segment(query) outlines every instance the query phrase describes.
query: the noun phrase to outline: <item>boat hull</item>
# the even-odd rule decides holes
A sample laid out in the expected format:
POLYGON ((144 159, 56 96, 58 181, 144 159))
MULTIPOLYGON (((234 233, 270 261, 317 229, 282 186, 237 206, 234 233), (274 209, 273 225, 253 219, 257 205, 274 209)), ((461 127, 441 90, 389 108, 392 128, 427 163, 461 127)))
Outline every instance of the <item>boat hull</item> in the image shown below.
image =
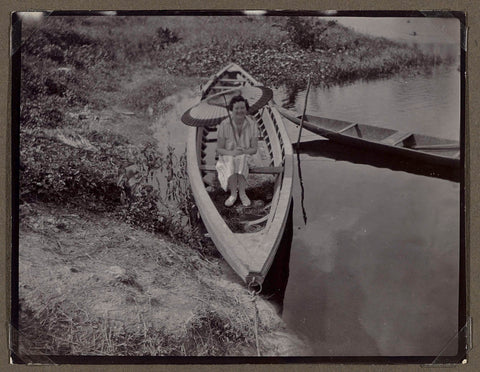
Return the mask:
MULTIPOLYGON (((309 115, 306 116, 303 122, 303 127, 308 130, 332 141, 346 145, 358 147, 369 151, 389 154, 402 157, 424 163, 453 168, 459 168, 461 164, 460 149, 459 143, 454 141, 411 133, 402 133, 394 130, 367 125, 353 123, 325 118, 309 115)), ((290 121, 298 125, 301 125, 301 118, 295 115, 287 110, 279 108, 281 114, 290 121)))
MULTIPOLYGON (((263 110, 255 115, 261 133, 270 151, 271 157, 271 168, 280 171, 274 175, 273 195, 271 205, 266 220, 266 224, 259 232, 247 233, 233 232, 220 214, 211 198, 204 182, 207 167, 211 169, 215 160, 205 154, 205 148, 209 138, 216 133, 216 128, 191 127, 188 132, 187 153, 187 168, 193 195, 203 222, 212 240, 219 251, 232 268, 244 282, 262 284, 272 263, 281 240, 287 221, 292 197, 293 171, 293 151, 281 117, 277 110, 268 104, 263 110)), ((211 94, 216 94, 215 86, 222 76, 228 76, 230 81, 233 74, 241 77, 241 84, 259 85, 259 83, 238 66, 231 64, 222 70, 209 81, 204 89, 202 99, 206 99, 211 94)))

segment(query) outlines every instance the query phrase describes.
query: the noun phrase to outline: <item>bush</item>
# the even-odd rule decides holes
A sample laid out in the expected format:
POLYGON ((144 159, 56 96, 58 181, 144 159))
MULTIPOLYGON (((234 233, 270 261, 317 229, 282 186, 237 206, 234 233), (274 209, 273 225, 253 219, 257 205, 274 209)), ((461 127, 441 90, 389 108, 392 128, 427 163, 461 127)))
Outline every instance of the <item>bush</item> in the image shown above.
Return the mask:
POLYGON ((166 26, 165 28, 161 27, 157 29, 156 34, 157 37, 162 46, 162 48, 169 45, 170 44, 175 43, 181 40, 179 36, 168 28, 166 26))
MULTIPOLYGON (((136 176, 138 180, 137 186, 129 190, 123 186, 127 199, 126 203, 120 210, 120 217, 131 224, 150 232, 161 233, 198 249, 205 254, 212 255, 211 242, 202 235, 200 225, 186 170, 186 153, 177 158, 174 147, 169 146, 166 155, 159 154, 152 144, 148 144, 141 152, 136 162, 140 174, 136 176), (152 185, 154 180, 159 177, 159 172, 163 178, 163 182, 157 180, 157 185, 152 185), (163 190, 159 187, 165 185, 163 190)), ((126 185, 124 177, 121 185, 126 185)))
POLYGON ((21 132, 21 160, 24 168, 20 175, 21 202, 28 202, 37 200, 62 204, 72 203, 81 205, 91 209, 111 209, 116 205, 120 204, 120 190, 116 184, 117 173, 120 165, 124 160, 120 154, 121 149, 99 144, 101 151, 92 151, 67 145, 55 138, 42 135, 37 135, 21 132))
POLYGON ((299 46, 304 49, 313 49, 315 46, 315 34, 312 30, 312 28, 309 23, 305 20, 299 17, 288 17, 286 27, 289 37, 291 41, 299 46))

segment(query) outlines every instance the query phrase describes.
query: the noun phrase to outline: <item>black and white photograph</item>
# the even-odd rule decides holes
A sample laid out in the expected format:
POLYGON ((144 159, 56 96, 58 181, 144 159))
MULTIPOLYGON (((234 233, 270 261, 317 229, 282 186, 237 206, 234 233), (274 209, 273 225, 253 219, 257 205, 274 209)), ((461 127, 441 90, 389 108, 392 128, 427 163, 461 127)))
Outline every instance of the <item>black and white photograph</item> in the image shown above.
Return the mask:
POLYGON ((12 125, 14 169, 14 245, 12 253, 11 358, 15 364, 164 363, 368 363, 465 364, 470 330, 466 309, 465 208, 465 14, 460 12, 398 11, 342 11, 316 12, 246 10, 242 11, 173 11, 17 12, 12 14, 12 125))

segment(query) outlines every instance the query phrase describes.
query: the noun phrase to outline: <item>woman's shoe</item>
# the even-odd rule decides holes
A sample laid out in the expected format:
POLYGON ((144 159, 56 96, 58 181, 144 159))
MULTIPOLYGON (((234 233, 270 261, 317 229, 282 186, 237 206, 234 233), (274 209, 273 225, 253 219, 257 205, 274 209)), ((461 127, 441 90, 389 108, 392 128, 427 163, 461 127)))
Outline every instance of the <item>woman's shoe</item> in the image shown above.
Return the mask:
POLYGON ((243 206, 245 207, 249 207, 251 205, 251 201, 250 200, 247 196, 246 194, 240 194, 240 199, 242 203, 243 206))
POLYGON ((229 207, 233 206, 233 205, 237 199, 237 194, 233 195, 231 195, 225 202, 225 206, 229 207))

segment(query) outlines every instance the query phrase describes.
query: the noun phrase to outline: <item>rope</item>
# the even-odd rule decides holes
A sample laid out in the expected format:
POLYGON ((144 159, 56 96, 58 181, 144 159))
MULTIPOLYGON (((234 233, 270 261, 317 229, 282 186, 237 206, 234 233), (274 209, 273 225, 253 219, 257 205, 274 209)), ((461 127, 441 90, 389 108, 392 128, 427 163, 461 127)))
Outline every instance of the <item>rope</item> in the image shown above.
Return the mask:
POLYGON ((261 356, 258 333, 259 313, 256 300, 257 299, 257 295, 261 292, 262 288, 261 284, 259 284, 255 282, 255 278, 252 278, 252 281, 248 284, 248 288, 251 298, 252 303, 253 301, 255 311, 254 320, 254 330, 257 353, 257 356, 261 356), (258 288, 256 291, 253 287, 257 284, 258 288))
POLYGON ((258 320, 259 316, 258 309, 256 302, 256 297, 257 297, 256 293, 252 291, 250 294, 252 296, 252 300, 251 301, 253 302, 255 311, 254 320, 254 330, 255 340, 257 352, 257 356, 261 356, 259 344, 258 331, 258 320))

